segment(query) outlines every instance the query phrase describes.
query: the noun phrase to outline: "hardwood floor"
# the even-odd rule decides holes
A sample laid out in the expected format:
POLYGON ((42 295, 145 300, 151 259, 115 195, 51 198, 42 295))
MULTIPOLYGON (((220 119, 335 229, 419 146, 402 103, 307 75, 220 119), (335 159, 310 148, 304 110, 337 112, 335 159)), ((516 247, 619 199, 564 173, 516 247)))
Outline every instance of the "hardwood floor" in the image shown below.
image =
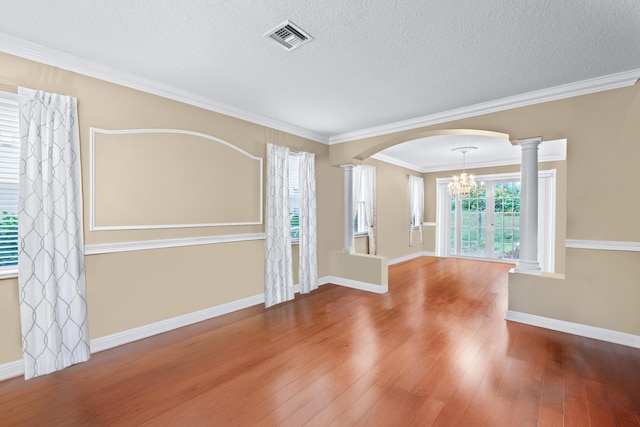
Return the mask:
POLYGON ((29 382, 17 377, 0 383, 0 426, 154 426, 158 425, 193 426, 353 426, 530 426, 600 426, 619 425, 640 426, 640 350, 505 321, 508 265, 462 260, 423 257, 389 267, 389 294, 380 295, 329 285, 293 302, 267 309, 254 307, 93 355, 90 361, 29 382))

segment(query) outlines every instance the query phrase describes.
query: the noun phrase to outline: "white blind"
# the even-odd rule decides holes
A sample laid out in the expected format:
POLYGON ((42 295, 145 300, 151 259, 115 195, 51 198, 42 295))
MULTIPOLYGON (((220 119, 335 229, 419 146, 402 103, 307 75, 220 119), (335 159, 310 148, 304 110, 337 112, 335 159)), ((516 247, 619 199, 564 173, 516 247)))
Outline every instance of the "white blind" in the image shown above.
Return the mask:
POLYGON ((294 152, 290 152, 288 157, 289 171, 289 201, 291 228, 291 238, 295 240, 299 239, 299 182, 299 154, 294 152))
POLYGON ((19 118, 17 95, 0 92, 0 270, 15 268, 18 262, 18 201, 20 149, 19 118))

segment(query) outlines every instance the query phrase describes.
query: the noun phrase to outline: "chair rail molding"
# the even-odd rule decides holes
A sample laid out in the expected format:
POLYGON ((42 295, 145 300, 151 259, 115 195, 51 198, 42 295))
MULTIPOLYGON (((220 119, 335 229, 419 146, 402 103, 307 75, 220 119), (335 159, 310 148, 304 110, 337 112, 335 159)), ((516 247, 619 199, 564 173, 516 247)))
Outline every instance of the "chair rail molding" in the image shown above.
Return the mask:
POLYGON ((613 241, 591 240, 565 239, 565 248, 580 249, 600 250, 615 251, 623 251, 640 252, 640 242, 624 241, 613 241))

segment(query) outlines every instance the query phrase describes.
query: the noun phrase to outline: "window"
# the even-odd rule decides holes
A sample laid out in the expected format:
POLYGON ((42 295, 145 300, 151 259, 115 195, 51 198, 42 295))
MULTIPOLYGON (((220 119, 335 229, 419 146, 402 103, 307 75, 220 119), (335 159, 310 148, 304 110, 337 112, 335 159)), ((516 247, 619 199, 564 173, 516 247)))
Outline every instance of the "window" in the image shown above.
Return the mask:
POLYGON ((290 152, 288 157, 289 167, 289 202, 290 216, 291 236, 292 240, 298 241, 300 235, 299 212, 299 154, 290 152))
POLYGON ((424 215, 424 178, 411 175, 409 177, 409 198, 410 220, 412 229, 419 229, 422 223, 424 215))
MULTIPOLYGON (((447 178, 437 178, 437 205, 436 252, 438 256, 450 256, 475 257, 512 262, 517 261, 519 257, 520 231, 520 173, 507 173, 493 175, 477 176, 476 181, 481 183, 478 187, 478 191, 460 199, 449 196, 447 186, 451 180, 447 178)), ((539 174, 538 187, 539 196, 538 209, 538 260, 543 271, 552 273, 555 268, 555 200, 556 174, 555 170, 540 170, 539 174)))
POLYGON ((18 186, 20 154, 19 118, 17 96, 9 93, 0 92, 0 273, 15 269, 18 263, 18 186))
POLYGON ((364 235, 368 234, 369 226, 366 215, 365 210, 364 202, 360 201, 354 208, 356 212, 354 220, 354 234, 364 235))
POLYGON ((354 169, 353 185, 354 201, 354 222, 353 226, 354 234, 361 235, 365 235, 369 234, 370 228, 376 225, 369 222, 375 222, 375 213, 376 171, 375 167, 368 165, 357 165, 354 169))

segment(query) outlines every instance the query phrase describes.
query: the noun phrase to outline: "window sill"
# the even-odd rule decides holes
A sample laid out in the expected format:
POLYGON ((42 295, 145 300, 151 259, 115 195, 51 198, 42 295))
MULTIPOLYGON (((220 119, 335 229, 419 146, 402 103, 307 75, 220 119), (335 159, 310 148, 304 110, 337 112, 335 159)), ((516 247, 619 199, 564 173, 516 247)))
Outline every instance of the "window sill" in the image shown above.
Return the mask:
POLYGON ((0 280, 5 279, 17 278, 18 276, 18 270, 17 268, 15 269, 0 270, 0 280))

